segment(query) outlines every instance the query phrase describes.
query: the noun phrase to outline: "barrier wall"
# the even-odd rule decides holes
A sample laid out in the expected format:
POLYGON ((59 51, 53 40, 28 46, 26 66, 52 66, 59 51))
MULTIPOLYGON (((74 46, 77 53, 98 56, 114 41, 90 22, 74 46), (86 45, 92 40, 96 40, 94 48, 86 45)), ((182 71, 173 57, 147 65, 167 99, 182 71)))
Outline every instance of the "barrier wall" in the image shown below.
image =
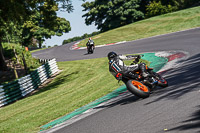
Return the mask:
POLYGON ((1 107, 8 104, 13 102, 24 97, 32 92, 37 89, 38 89, 39 85, 40 85, 51 76, 57 72, 58 72, 58 68, 57 66, 56 59, 52 59, 43 65, 38 68, 30 74, 17 80, 4 85, 0 85, 0 107, 1 107))

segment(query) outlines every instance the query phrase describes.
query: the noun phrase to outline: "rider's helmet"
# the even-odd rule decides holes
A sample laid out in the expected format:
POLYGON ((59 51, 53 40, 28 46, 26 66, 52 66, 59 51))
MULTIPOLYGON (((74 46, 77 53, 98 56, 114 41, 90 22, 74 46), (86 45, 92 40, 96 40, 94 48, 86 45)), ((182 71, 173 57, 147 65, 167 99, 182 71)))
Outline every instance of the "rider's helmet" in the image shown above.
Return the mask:
POLYGON ((92 38, 89 38, 89 40, 92 40, 92 38))
POLYGON ((110 60, 117 56, 117 54, 116 53, 112 51, 113 52, 109 52, 108 55, 107 55, 109 60, 110 60))

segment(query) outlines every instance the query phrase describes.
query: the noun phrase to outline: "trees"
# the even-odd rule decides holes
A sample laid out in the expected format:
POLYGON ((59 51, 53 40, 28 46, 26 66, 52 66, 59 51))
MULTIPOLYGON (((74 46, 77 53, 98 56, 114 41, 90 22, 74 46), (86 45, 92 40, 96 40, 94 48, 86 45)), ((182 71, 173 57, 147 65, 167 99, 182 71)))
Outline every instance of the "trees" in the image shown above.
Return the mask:
POLYGON ((91 2, 86 2, 81 6, 85 9, 82 11, 87 11, 87 13, 82 16, 85 17, 85 21, 86 25, 90 25, 93 23, 98 26, 96 27, 102 31, 105 31, 134 22, 144 18, 144 13, 139 10, 141 0, 96 0, 91 2))
POLYGON ((81 36, 77 36, 72 38, 66 39, 68 40, 63 40, 62 45, 72 42, 77 41, 81 41, 79 40, 85 39, 89 37, 90 37, 100 34, 100 32, 98 31, 96 32, 94 32, 90 34, 85 33, 85 34, 81 36))
POLYGON ((26 34, 22 34, 25 36, 23 37, 28 39, 26 41, 34 36, 38 41, 39 42, 39 46, 41 49, 41 47, 45 37, 46 39, 51 38, 52 35, 60 36, 64 34, 62 33, 66 33, 70 31, 71 29, 69 21, 63 18, 57 17, 56 11, 58 11, 59 7, 58 7, 56 2, 52 3, 54 4, 49 4, 48 2, 43 4, 40 3, 40 5, 37 10, 36 9, 33 15, 31 15, 29 20, 25 22, 23 26, 24 30, 23 30, 26 34), (27 32, 28 31, 29 34, 27 34, 27 32))
POLYGON ((179 10, 193 6, 198 5, 200 4, 200 2, 195 0, 166 0, 168 1, 164 0, 150 0, 148 5, 146 7, 146 16, 149 17, 150 17, 163 14, 179 10))
POLYGON ((200 1, 198 0, 166 0, 168 1, 164 0, 150 0, 156 2, 161 2, 163 6, 164 5, 165 6, 170 5, 176 8, 177 9, 181 9, 186 8, 200 4, 200 1))
POLYGON ((200 4, 199 0, 94 0, 90 2, 86 2, 82 4, 83 10, 83 11, 87 12, 81 17, 85 17, 85 21, 86 25, 90 25, 94 23, 97 27, 99 29, 104 32, 105 31, 118 27, 143 19, 145 16, 148 17, 163 14, 170 12, 197 5, 200 5, 200 4))
POLYGON ((6 66, 5 59, 3 55, 3 51, 2 42, 3 38, 12 33, 17 31, 17 34, 20 34, 22 40, 28 39, 25 41, 27 41, 34 36, 42 41, 42 38, 46 37, 50 39, 50 35, 54 34, 57 35, 61 35, 63 31, 64 32, 69 32, 70 28, 69 22, 61 18, 57 18, 56 11, 59 9, 64 9, 70 12, 73 10, 72 3, 71 5, 71 0, 36 0, 32 1, 28 0, 15 0, 17 1, 9 0, 1 0, 0 3, 0 57, 0 70, 4 70, 7 69, 6 66), (33 19, 34 14, 38 21, 31 20, 33 19), (19 30, 14 30, 13 26, 14 27, 15 27, 19 30), (14 23, 14 26, 10 25, 14 23), (39 17, 37 16, 39 13, 39 17), (8 30, 6 29, 10 29, 10 31, 8 30))
POLYGON ((12 30, 12 28, 10 28, 12 23, 14 24, 14 22, 16 23, 21 22, 22 18, 22 15, 25 19, 27 17, 29 13, 25 4, 25 2, 23 5, 23 1, 17 1, 15 2, 11 0, 1 0, 0 3, 1 7, 0 5, 0 70, 4 70, 7 69, 4 56, 3 55, 3 50, 2 43, 3 37, 7 36, 5 35, 11 33, 12 30), (9 31, 10 29, 11 31, 9 31))
POLYGON ((70 31, 71 29, 69 21, 65 20, 64 18, 56 17, 54 19, 50 20, 45 20, 41 22, 37 19, 33 17, 33 18, 25 23, 23 29, 23 40, 24 40, 23 44, 29 43, 31 38, 33 37, 38 40, 40 49, 44 40, 44 38, 49 39, 47 38, 51 38, 52 35, 60 36, 64 34, 62 33, 66 33, 70 31), (32 23, 33 22, 35 23, 32 23))

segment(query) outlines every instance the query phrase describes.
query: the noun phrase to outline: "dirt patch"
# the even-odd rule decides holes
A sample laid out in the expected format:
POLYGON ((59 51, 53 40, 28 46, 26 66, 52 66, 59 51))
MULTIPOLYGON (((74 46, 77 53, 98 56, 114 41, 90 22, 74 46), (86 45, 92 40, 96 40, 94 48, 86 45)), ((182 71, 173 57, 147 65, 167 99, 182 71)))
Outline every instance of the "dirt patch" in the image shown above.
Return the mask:
MULTIPOLYGON (((8 69, 7 71, 0 71, 0 84, 1 84, 5 83, 10 82, 16 79, 14 71, 13 64, 10 60, 6 60, 7 65, 8 69)), ((25 76, 26 74, 26 72, 24 68, 21 64, 17 64, 15 65, 16 71, 17 73, 19 78, 25 76)))

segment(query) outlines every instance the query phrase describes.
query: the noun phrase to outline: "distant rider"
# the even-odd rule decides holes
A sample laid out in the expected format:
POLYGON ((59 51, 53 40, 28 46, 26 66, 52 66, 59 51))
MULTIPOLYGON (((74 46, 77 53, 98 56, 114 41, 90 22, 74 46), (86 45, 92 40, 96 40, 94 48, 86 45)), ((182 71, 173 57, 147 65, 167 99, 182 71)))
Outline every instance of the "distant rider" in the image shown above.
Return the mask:
POLYGON ((95 49, 94 43, 95 44, 93 40, 91 39, 93 38, 89 38, 88 42, 86 44, 88 50, 90 48, 88 47, 93 47, 95 49))
POLYGON ((144 78, 148 77, 149 76, 146 70, 146 64, 144 63, 136 64, 128 66, 125 65, 123 61, 124 60, 130 60, 135 59, 135 63, 139 62, 139 59, 142 57, 139 55, 132 56, 134 55, 128 56, 122 55, 118 55, 114 52, 109 52, 107 56, 108 56, 109 62, 109 70, 113 76, 117 76, 115 75, 120 72, 121 73, 126 75, 126 76, 134 78, 138 76, 138 75, 135 74, 135 71, 141 70, 142 71, 142 75, 140 75, 144 78))

